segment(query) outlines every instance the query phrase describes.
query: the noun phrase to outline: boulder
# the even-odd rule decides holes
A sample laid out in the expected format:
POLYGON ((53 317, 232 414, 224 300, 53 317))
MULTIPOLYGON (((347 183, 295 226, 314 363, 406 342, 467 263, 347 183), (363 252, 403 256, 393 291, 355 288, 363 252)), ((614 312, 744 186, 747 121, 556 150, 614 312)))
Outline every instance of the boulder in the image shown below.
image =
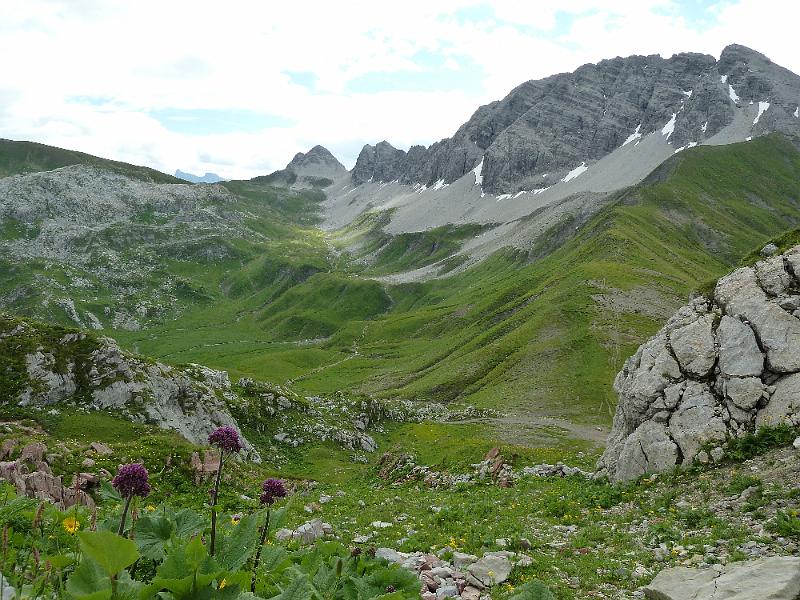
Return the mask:
POLYGON ((297 540, 302 544, 312 544, 325 535, 325 525, 320 519, 315 519, 299 526, 293 533, 293 539, 297 540))
POLYGON ((735 406, 744 411, 749 411, 754 409, 763 396, 766 387, 759 377, 736 378, 735 377, 724 382, 724 392, 727 398, 731 400, 735 406))
POLYGON ((90 444, 90 449, 98 455, 103 456, 107 456, 113 454, 113 452, 111 448, 104 444, 99 442, 94 442, 90 444))
POLYGON ((744 267, 721 279, 715 289, 715 300, 724 308, 725 314, 749 321, 761 345, 767 352, 767 362, 772 370, 781 373, 800 372, 800 321, 782 309, 778 304, 769 301, 767 295, 759 285, 753 268, 744 267))
POLYGON ((501 583, 507 579, 512 570, 512 562, 506 557, 495 553, 484 555, 482 558, 467 567, 468 573, 487 587, 501 583))
POLYGON ((673 468, 678 458, 678 446, 670 437, 665 425, 651 421, 647 421, 640 426, 625 440, 623 448, 619 458, 619 466, 616 471, 616 479, 622 481, 628 481, 648 473, 661 472, 673 468))
POLYGON ((35 464, 42 462, 47 451, 47 448, 45 444, 41 442, 32 442, 23 447, 20 456, 20 461, 35 464))
POLYGON ((666 569, 660 572, 649 585, 644 588, 645 597, 654 600, 795 600, 800 594, 800 557, 770 557, 745 562, 733 563, 726 566, 703 569, 680 567, 666 569))
POLYGON ((782 424, 788 424, 794 426, 800 424, 800 372, 783 378, 776 382, 774 391, 770 397, 769 403, 756 414, 756 428, 758 429, 764 426, 774 426, 782 424))

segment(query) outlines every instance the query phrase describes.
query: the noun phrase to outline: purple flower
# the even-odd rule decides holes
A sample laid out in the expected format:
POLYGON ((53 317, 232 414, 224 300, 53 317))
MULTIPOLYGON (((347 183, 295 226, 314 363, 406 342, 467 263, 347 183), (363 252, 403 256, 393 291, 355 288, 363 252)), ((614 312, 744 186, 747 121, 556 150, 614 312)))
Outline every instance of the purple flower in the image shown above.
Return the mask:
POLYGON ((111 485, 124 497, 129 498, 135 496, 145 497, 149 494, 151 489, 148 480, 148 472, 142 464, 134 463, 121 466, 111 485))
POLYGON ((275 478, 268 478, 262 484, 262 493, 260 497, 260 502, 263 504, 271 505, 279 498, 287 496, 287 491, 283 481, 275 478))
POLYGON ((233 427, 227 426, 223 426, 216 429, 209 435, 208 440, 211 445, 216 446, 223 451, 227 451, 237 453, 242 449, 242 447, 238 432, 233 427))

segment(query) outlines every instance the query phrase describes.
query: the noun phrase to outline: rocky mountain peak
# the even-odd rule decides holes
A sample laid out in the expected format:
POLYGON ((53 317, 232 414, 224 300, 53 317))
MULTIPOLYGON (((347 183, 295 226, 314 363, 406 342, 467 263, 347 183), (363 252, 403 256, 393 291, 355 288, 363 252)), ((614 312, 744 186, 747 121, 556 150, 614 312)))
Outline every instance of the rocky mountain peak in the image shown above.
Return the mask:
POLYGON ((345 173, 346 169, 335 157, 329 150, 320 145, 316 145, 306 153, 298 152, 287 165, 286 170, 289 170, 300 176, 323 177, 329 178, 345 173))
POLYGON ((365 146, 352 173, 353 183, 396 180, 404 184, 420 184, 430 187, 438 181, 450 184, 482 164, 482 186, 487 193, 497 194, 536 189, 544 186, 543 175, 549 174, 548 182, 557 181, 581 166, 590 166, 630 141, 635 144, 649 134, 661 133, 665 153, 703 143, 733 143, 775 131, 800 136, 800 119, 795 114, 800 96, 800 77, 772 63, 767 57, 749 48, 735 44, 724 48, 719 62, 711 55, 684 52, 665 59, 658 55, 619 57, 581 66, 573 73, 563 73, 521 84, 501 100, 480 107, 453 136, 427 147, 414 147, 406 153, 386 142, 365 146))
POLYGON ((390 181, 400 178, 406 167, 405 160, 408 153, 391 145, 388 141, 384 140, 373 146, 368 144, 363 147, 359 155, 354 168, 351 173, 353 182, 357 184, 373 181, 390 181))

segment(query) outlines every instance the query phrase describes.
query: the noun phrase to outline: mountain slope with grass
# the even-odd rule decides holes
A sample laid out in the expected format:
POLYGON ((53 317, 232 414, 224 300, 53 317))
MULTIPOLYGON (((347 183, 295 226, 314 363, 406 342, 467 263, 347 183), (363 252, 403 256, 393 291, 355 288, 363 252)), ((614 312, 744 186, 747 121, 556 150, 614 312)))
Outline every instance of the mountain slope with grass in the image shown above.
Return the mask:
POLYGON ((336 233, 319 230, 323 192, 274 187, 267 178, 212 185, 159 184, 135 181, 85 165, 1 179, 0 211, 6 216, 0 254, 5 275, 0 291, 3 310, 66 324, 105 328, 127 348, 173 364, 194 362, 229 371, 234 381, 242 377, 290 385, 306 396, 339 391, 429 402, 462 402, 502 410, 506 416, 488 425, 500 435, 544 445, 575 436, 600 443, 617 401, 610 385, 623 360, 705 281, 718 277, 766 239, 798 223, 800 154, 789 140, 774 134, 741 144, 692 148, 674 156, 640 185, 613 194, 604 208, 584 222, 567 218, 554 224, 525 251, 506 249, 445 278, 399 284, 392 275, 447 260, 481 228, 448 227, 415 234, 387 234, 381 219, 366 218, 336 233), (64 216, 78 210, 77 222, 64 216))
MULTIPOLYGON (((347 388, 371 394, 444 402, 456 400, 508 410, 519 416, 514 425, 498 424, 498 430, 532 439, 554 432, 591 436, 591 427, 608 425, 617 399, 610 385, 623 360, 703 283, 722 274, 754 248, 798 222, 800 154, 790 142, 776 135, 743 144, 690 149, 674 157, 642 184, 618 193, 608 207, 577 229, 570 220, 555 225, 528 253, 506 249, 462 273, 443 279, 382 287, 391 302, 375 310, 365 303, 362 318, 349 318, 332 336, 291 345, 287 340, 263 343, 271 332, 253 329, 246 320, 220 327, 204 321, 201 333, 175 332, 173 323, 140 333, 122 333, 125 343, 172 360, 195 360, 230 369, 233 374, 254 377, 266 372, 276 380, 288 380, 309 394, 347 388), (197 334, 227 342, 211 347, 198 344, 197 334)), ((324 310, 335 298, 315 294, 321 285, 313 277, 293 287, 293 293, 324 310)), ((359 285, 373 285, 375 280, 366 279, 371 270, 381 280, 381 251, 371 252, 377 261, 366 267, 356 260, 359 285)), ((387 263, 397 261, 397 251, 385 244, 387 263)), ((340 270, 347 273, 347 254, 339 255, 340 270)), ((184 331, 193 329, 183 316, 184 331)))

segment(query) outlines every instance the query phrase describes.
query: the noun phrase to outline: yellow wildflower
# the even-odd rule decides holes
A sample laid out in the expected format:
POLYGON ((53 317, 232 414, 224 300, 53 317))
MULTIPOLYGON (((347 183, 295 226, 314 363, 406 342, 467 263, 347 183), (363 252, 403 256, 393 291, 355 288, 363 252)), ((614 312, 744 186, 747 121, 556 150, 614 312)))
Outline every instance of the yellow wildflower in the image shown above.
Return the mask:
POLYGON ((76 533, 80 529, 80 524, 78 520, 74 517, 70 516, 65 518, 62 522, 63 529, 69 534, 72 535, 76 533))
POLYGON ((152 512, 156 510, 156 507, 154 506, 155 505, 149 504, 146 506, 146 510, 150 512, 152 512))
POLYGON ((227 580, 224 578, 223 578, 218 587, 218 589, 223 589, 225 588, 227 584, 227 580))

